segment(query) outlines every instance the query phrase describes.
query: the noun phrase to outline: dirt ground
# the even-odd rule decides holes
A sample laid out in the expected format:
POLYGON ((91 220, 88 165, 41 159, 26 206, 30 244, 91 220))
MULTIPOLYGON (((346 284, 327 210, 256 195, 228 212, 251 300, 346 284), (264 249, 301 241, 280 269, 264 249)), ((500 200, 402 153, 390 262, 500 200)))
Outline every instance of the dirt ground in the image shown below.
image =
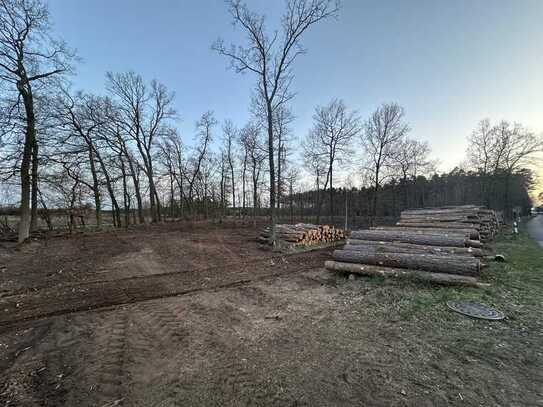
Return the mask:
POLYGON ((331 249, 284 256, 264 250, 256 243, 253 227, 174 223, 117 232, 36 241, 18 251, 11 246, 0 247, 0 406, 395 406, 543 406, 543 308, 541 304, 543 259, 536 246, 504 266, 491 267, 489 279, 497 289, 478 292, 375 279, 351 279, 321 269, 331 249), (474 320, 447 311, 445 299, 477 296, 503 310, 509 318, 499 323, 474 320), (525 255, 537 257, 524 264, 525 255), (522 272, 528 277, 516 280, 522 272))

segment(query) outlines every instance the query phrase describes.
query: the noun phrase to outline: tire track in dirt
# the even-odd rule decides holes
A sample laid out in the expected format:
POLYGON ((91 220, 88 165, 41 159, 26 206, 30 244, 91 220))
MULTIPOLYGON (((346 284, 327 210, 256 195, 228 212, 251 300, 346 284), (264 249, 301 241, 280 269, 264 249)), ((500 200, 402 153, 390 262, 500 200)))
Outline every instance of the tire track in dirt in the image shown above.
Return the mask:
POLYGON ((124 384, 125 378, 125 360, 128 352, 127 345, 127 339, 128 315, 126 310, 120 308, 114 312, 109 312, 105 315, 100 315, 100 323, 96 330, 91 348, 86 350, 90 359, 85 378, 76 384, 76 388, 85 385, 90 385, 89 398, 93 405, 102 406, 114 402, 121 407, 125 394, 124 384))
POLYGON ((183 326, 183 322, 171 308, 171 304, 148 304, 137 304, 136 312, 138 318, 133 318, 132 323, 142 332, 152 337, 155 343, 162 345, 166 348, 170 346, 179 346, 185 340, 188 335, 187 331, 183 326))
MULTIPOLYGON (((34 354, 47 355, 51 359, 42 386, 34 382, 34 388, 26 389, 26 394, 41 394, 50 405, 67 406, 102 406, 117 402, 117 406, 177 406, 200 405, 209 399, 202 394, 211 394, 215 405, 288 405, 291 401, 280 394, 275 383, 269 384, 270 373, 266 368, 264 378, 257 354, 250 348, 256 339, 250 336, 244 346, 247 353, 247 362, 238 357, 238 349, 231 346, 241 339, 237 336, 246 329, 246 308, 251 310, 250 318, 254 317, 255 309, 264 315, 271 313, 279 304, 266 293, 254 288, 231 289, 236 286, 243 287, 252 282, 265 280, 316 267, 311 258, 320 266, 322 262, 321 254, 308 256, 304 254, 277 265, 264 267, 255 271, 254 265, 268 264, 269 259, 243 266, 244 270, 234 273, 235 281, 227 286, 228 294, 221 295, 211 308, 202 308, 194 314, 193 303, 201 296, 177 300, 167 299, 137 303, 99 312, 63 315, 52 319, 57 336, 47 348, 41 348, 34 354), (188 340, 192 335, 205 338, 204 342, 188 340), (239 283, 239 277, 250 277, 239 283), (190 336, 187 330, 187 322, 191 327, 190 336)), ((212 292, 226 288, 207 285, 199 290, 207 299, 215 297, 212 292)))
POLYGON ((247 293, 243 286, 222 292, 220 298, 215 301, 209 293, 192 299, 159 306, 169 309, 177 318, 177 327, 181 321, 192 327, 189 335, 194 339, 183 342, 181 351, 168 361, 168 365, 163 370, 165 376, 160 386, 161 390, 154 396, 153 406, 182 406, 203 405, 199 397, 205 393, 209 405, 265 405, 264 400, 269 400, 264 383, 260 382, 258 368, 254 366, 255 354, 246 346, 252 340, 240 337, 240 331, 250 336, 251 324, 245 315, 247 304, 256 305, 255 293, 251 290, 247 293), (247 353, 244 357, 236 358, 238 352, 247 353), (190 308, 190 313, 183 314, 183 310, 190 308))
POLYGON ((254 281, 275 277, 291 272, 293 265, 297 272, 317 267, 321 267, 329 249, 324 249, 315 253, 304 252, 248 261, 234 266, 227 266, 181 273, 176 272, 142 277, 135 277, 98 283, 80 284, 75 287, 71 286, 39 290, 27 295, 18 295, 0 298, 0 326, 13 324, 22 321, 95 309, 109 306, 134 303, 154 299, 170 297, 204 291, 222 289, 247 284, 254 281), (276 260, 289 257, 289 263, 276 260))

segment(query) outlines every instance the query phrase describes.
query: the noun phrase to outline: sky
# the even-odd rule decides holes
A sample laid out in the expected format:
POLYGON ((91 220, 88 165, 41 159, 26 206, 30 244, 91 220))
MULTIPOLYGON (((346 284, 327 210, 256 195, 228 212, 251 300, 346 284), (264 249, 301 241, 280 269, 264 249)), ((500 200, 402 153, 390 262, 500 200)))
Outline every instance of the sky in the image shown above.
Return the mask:
MULTIPOLYGON (((338 18, 325 21, 313 26, 301 41, 308 52, 297 60, 292 88, 297 94, 291 105, 296 118, 292 128, 296 137, 304 137, 311 126, 314 106, 327 104, 332 98, 341 98, 364 119, 383 102, 397 102, 404 107, 413 138, 428 141, 443 171, 450 170, 464 159, 467 144, 466 139, 479 120, 487 117, 494 121, 505 119, 519 122, 539 133, 543 131, 543 0, 344 0, 338 18)), ((219 36, 229 43, 242 41, 242 34, 233 27, 224 2, 220 0, 114 0, 73 1, 65 0, 49 0, 50 10, 55 33, 76 49, 82 61, 76 65, 77 75, 72 78, 74 88, 97 93, 104 93, 105 73, 133 70, 148 80, 157 79, 176 93, 175 104, 180 117, 178 126, 187 142, 193 138, 196 120, 207 110, 213 110, 218 120, 231 119, 241 128, 249 119, 250 94, 255 82, 255 76, 238 74, 228 68, 228 61, 211 50, 211 45, 219 36)), ((247 0, 249 7, 266 15, 269 29, 279 28, 279 20, 284 4, 282 0, 247 0)))

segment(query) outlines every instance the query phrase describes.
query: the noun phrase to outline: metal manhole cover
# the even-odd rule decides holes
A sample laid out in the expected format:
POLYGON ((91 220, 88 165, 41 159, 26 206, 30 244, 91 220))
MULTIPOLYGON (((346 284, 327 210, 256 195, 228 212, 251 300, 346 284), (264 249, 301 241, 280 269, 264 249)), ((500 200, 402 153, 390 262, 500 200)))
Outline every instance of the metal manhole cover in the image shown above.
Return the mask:
POLYGON ((454 300, 450 301, 447 301, 447 306, 454 311, 472 317, 481 319, 494 320, 501 320, 505 318, 504 314, 484 304, 471 301, 454 300))

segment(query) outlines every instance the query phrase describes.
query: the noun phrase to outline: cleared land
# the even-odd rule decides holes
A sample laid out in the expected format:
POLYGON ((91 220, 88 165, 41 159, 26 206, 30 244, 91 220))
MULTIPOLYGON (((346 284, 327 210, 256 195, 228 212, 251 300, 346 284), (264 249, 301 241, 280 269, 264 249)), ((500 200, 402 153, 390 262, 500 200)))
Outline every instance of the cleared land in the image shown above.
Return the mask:
POLYGON ((543 250, 523 233, 517 240, 500 239, 494 246, 509 258, 506 264, 493 264, 482 279, 493 284, 489 289, 457 289, 370 278, 351 280, 322 268, 330 249, 284 256, 261 250, 256 242, 257 230, 251 227, 174 223, 117 232, 35 241, 21 251, 5 246, 0 253, 0 405, 13 406, 199 406, 219 405, 350 406, 531 406, 543 405, 543 250), (497 307, 508 315, 504 322, 488 322, 470 319, 448 311, 444 301, 455 298, 475 298, 497 307))

